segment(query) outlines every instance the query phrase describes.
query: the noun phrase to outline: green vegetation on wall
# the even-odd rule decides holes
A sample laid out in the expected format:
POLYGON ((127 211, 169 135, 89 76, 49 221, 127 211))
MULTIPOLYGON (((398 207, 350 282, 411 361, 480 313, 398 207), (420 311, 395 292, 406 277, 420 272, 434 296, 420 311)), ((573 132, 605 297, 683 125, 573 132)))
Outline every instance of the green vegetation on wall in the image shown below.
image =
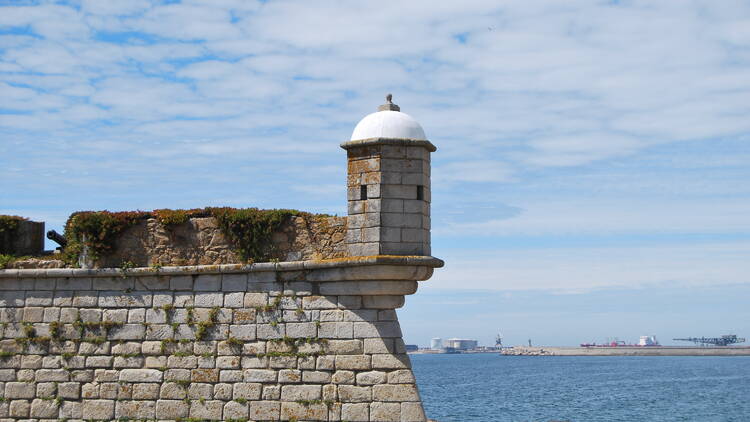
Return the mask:
POLYGON ((261 261, 269 259, 271 240, 271 236, 279 227, 282 223, 291 217, 303 214, 309 217, 309 214, 294 210, 284 209, 262 210, 254 208, 237 209, 225 207, 221 208, 209 208, 205 209, 216 218, 224 234, 230 238, 237 246, 239 255, 245 260, 261 261))
POLYGON ((18 216, 4 215, 0 215, 0 233, 10 233, 15 231, 18 227, 19 222, 29 220, 26 218, 18 216))
POLYGON ((18 227, 20 221, 26 221, 27 219, 23 217, 7 215, 0 215, 0 254, 10 254, 11 241, 18 227))
POLYGON ((222 231, 237 247, 237 252, 244 261, 267 261, 273 253, 271 241, 272 234, 286 221, 293 216, 313 217, 311 214, 295 210, 281 209, 263 210, 256 208, 209 207, 202 209, 180 210, 159 209, 151 212, 136 211, 128 212, 91 211, 76 212, 70 216, 65 227, 65 236, 69 243, 65 249, 65 258, 71 265, 76 263, 85 246, 87 246, 91 257, 95 259, 112 251, 119 235, 128 228, 134 226, 147 219, 154 218, 167 228, 187 222, 189 218, 200 217, 215 217, 222 231))
POLYGON ((15 256, 6 254, 0 254, 0 269, 4 269, 6 268, 17 259, 15 256))
POLYGON ((82 252, 84 245, 88 247, 90 253, 94 259, 112 250, 118 235, 127 229, 152 216, 150 213, 141 211, 121 212, 97 211, 98 212, 84 211, 73 213, 66 222, 64 235, 68 242, 64 252, 66 261, 72 264, 77 262, 79 256, 82 252))
POLYGON ((154 217, 165 227, 169 227, 185 223, 191 218, 198 217, 207 217, 211 215, 204 209, 195 209, 185 210, 179 209, 175 210, 169 209, 157 209, 152 212, 154 217))

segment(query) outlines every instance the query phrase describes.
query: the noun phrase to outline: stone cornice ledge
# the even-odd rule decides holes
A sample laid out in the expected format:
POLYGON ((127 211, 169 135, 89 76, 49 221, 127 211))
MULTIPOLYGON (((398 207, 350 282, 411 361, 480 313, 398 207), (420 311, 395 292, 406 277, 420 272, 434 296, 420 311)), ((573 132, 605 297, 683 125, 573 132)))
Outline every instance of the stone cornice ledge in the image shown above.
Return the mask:
POLYGON ((433 269, 443 267, 444 261, 430 256, 403 256, 377 255, 375 256, 354 257, 326 260, 297 261, 270 263, 182 266, 171 266, 158 268, 143 267, 124 270, 117 268, 87 269, 66 268, 48 269, 18 269, 0 270, 0 278, 52 278, 79 277, 166 276, 209 274, 224 274, 281 271, 310 271, 309 277, 317 281, 360 280, 424 280, 430 277, 433 269), (360 268, 374 266, 375 268, 360 268))
POLYGON ((347 141, 340 144, 341 148, 347 150, 356 147, 382 145, 409 146, 423 146, 431 152, 437 151, 437 147, 428 140, 393 138, 384 138, 378 137, 376 138, 370 138, 359 140, 347 141))

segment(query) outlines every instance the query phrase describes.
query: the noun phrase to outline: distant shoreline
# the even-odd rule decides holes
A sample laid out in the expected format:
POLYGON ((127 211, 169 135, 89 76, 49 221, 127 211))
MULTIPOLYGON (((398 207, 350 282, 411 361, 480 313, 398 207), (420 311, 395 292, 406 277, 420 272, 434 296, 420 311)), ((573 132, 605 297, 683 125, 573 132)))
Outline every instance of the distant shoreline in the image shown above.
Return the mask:
POLYGON ((487 350, 459 350, 451 352, 446 352, 441 350, 431 349, 420 349, 415 351, 408 351, 407 354, 414 355, 420 355, 447 354, 501 354, 501 349, 487 350))
POLYGON ((500 353, 507 356, 750 356, 750 346, 703 347, 667 346, 632 347, 537 347, 515 346, 503 349, 500 353))
POLYGON ((407 352, 411 355, 440 354, 495 354, 507 356, 750 356, 750 346, 703 347, 687 346, 665 346, 631 347, 624 346, 616 347, 566 347, 542 346, 538 347, 518 346, 505 347, 501 350, 466 350, 447 353, 437 350, 423 349, 407 352))

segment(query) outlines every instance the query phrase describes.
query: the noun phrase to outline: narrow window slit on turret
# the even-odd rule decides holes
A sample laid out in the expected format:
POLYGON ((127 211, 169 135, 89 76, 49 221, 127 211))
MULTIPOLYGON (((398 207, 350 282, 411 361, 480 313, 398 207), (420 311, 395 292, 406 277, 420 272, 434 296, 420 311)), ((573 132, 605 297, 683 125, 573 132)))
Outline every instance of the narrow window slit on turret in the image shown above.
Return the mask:
POLYGON ((360 199, 363 200, 367 200, 368 198, 367 189, 367 185, 361 185, 360 188, 360 199))
POLYGON ((424 200, 424 187, 421 185, 417 185, 417 189, 416 198, 418 200, 424 200))

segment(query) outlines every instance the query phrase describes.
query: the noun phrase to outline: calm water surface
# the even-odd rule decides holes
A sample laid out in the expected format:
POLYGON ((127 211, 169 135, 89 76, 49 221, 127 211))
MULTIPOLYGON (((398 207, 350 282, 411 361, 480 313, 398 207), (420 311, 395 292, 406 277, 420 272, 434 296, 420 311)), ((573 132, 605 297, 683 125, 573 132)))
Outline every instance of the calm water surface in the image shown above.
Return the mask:
POLYGON ((750 421, 750 357, 540 357, 500 356, 496 354, 475 354, 471 355, 412 355, 411 359, 427 415, 441 422, 554 421, 750 421))

